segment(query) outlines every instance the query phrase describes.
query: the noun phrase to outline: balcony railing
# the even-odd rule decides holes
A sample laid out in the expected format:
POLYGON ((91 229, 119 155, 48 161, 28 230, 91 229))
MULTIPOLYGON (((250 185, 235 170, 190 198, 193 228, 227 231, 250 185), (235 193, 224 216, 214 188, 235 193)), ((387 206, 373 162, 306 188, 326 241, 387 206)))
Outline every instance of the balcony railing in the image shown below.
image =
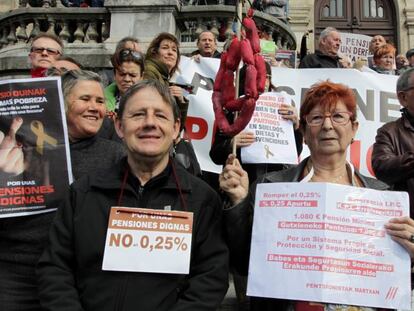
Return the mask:
MULTIPOLYGON (((222 5, 194 6, 181 6, 180 13, 177 17, 177 21, 181 32, 181 42, 194 42, 202 31, 208 28, 218 36, 223 35, 227 38, 233 36, 233 24, 235 21, 235 7, 222 5)), ((295 35, 284 21, 259 11, 255 11, 254 19, 258 27, 264 27, 272 32, 275 42, 280 49, 296 49, 296 44, 295 35)))
MULTIPOLYGON (((0 76, 8 76, 8 73, 25 73, 30 68, 27 61, 28 49, 28 42, 40 32, 46 32, 57 35, 65 44, 65 54, 73 56, 85 66, 94 68, 110 67, 109 57, 114 46, 114 42, 105 42, 110 36, 111 13, 109 8, 81 8, 51 7, 45 8, 21 7, 4 14, 0 14, 0 76)), ((185 5, 176 7, 176 12, 172 15, 176 22, 178 35, 182 43, 182 53, 186 54, 196 49, 196 39, 199 33, 208 28, 224 40, 233 35, 233 24, 235 17, 235 6, 221 5, 185 5)), ((262 12, 255 12, 254 18, 258 26, 264 26, 273 32, 273 38, 280 49, 296 49, 295 35, 285 22, 262 12)))
POLYGON ((41 8, 19 8, 3 15, 0 20, 0 29, 2 30, 0 40, 0 49, 20 42, 24 44, 41 32, 47 32, 58 36, 64 43, 89 43, 97 43, 105 41, 109 36, 109 27, 110 15, 105 8, 90 8, 86 9, 80 8, 51 8, 47 9, 41 8))

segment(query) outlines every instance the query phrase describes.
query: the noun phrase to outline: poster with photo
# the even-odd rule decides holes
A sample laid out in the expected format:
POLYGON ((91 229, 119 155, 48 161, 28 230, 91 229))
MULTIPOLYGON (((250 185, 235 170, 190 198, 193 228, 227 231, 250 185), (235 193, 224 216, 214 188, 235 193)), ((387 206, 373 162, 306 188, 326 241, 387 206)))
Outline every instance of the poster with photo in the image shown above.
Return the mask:
POLYGON ((277 67, 292 68, 296 68, 296 51, 290 50, 278 50, 275 54, 275 62, 274 66, 277 67))
POLYGON ((72 180, 72 176, 64 106, 63 101, 60 78, 52 78, 7 80, 0 82, 0 218, 21 216, 49 212, 55 210, 72 180))

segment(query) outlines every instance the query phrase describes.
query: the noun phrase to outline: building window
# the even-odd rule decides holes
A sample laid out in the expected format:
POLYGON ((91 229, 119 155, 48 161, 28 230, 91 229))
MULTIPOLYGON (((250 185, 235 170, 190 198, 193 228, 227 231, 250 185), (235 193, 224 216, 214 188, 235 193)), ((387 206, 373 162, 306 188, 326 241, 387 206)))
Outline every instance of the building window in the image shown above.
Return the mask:
POLYGON ((322 11, 323 17, 342 17, 344 16, 343 11, 343 4, 344 0, 328 0, 322 11))
POLYGON ((384 11, 383 4, 378 0, 364 0, 363 5, 364 17, 371 18, 384 18, 384 11))

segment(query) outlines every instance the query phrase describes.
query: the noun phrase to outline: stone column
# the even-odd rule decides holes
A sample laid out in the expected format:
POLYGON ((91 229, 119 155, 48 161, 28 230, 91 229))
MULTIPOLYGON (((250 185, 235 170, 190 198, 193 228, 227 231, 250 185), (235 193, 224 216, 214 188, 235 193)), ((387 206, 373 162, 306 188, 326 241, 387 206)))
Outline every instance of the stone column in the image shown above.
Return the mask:
POLYGON ((3 13, 13 9, 18 8, 19 4, 19 0, 0 0, 0 13, 3 13))
POLYGON ((179 4, 178 0, 105 0, 105 6, 111 14, 110 37, 104 42, 109 45, 114 45, 122 38, 126 36, 133 36, 139 39, 144 49, 152 39, 159 33, 165 31, 177 35, 177 29, 175 17, 179 9, 179 4))
MULTIPOLYGON (((311 4, 305 2, 311 2, 302 0, 301 1, 295 0, 289 0, 289 13, 288 17, 289 21, 289 25, 296 36, 297 50, 299 50, 302 36, 306 31, 310 30, 314 30, 314 21, 313 16, 314 12, 313 8, 311 4)), ((314 35, 310 35, 308 39, 308 43, 307 47, 310 51, 314 51, 313 36, 314 35)))
POLYGON ((407 37, 408 39, 407 46, 402 46, 402 51, 404 52, 408 49, 414 46, 414 5, 407 5, 407 6, 404 10, 405 21, 404 25, 407 30, 407 37))

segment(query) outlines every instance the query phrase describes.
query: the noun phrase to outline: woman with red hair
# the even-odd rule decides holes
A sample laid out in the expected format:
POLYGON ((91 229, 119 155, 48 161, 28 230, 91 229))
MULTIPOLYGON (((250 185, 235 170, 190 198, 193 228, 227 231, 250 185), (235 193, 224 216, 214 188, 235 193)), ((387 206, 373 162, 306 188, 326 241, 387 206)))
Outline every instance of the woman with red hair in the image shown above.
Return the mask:
POLYGON ((385 44, 375 49, 373 57, 374 65, 376 65, 372 68, 379 73, 383 74, 387 74, 394 75, 395 73, 395 54, 396 50, 393 45, 389 44, 385 44))
MULTIPOLYGON (((365 187, 381 190, 385 190, 388 186, 380 181, 361 175, 346 158, 347 150, 355 137, 358 127, 356 101, 353 91, 345 85, 325 81, 314 85, 307 92, 303 103, 300 109, 300 120, 299 125, 311 155, 302 161, 298 166, 281 171, 266 174, 255 182, 249 190, 249 182, 247 174, 241 167, 239 161, 232 156, 228 158, 227 163, 219 177, 221 189, 226 193, 229 199, 229 207, 224 209, 225 227, 231 258, 238 260, 232 263, 241 274, 247 274, 249 258, 256 184, 261 183, 294 182, 326 182, 358 187, 365 187)), ((284 310, 307 310, 311 311, 336 310, 342 309, 342 305, 304 302, 256 297, 251 297, 251 311, 284 310)), ((378 310, 374 308, 359 308, 355 310, 378 310)))

